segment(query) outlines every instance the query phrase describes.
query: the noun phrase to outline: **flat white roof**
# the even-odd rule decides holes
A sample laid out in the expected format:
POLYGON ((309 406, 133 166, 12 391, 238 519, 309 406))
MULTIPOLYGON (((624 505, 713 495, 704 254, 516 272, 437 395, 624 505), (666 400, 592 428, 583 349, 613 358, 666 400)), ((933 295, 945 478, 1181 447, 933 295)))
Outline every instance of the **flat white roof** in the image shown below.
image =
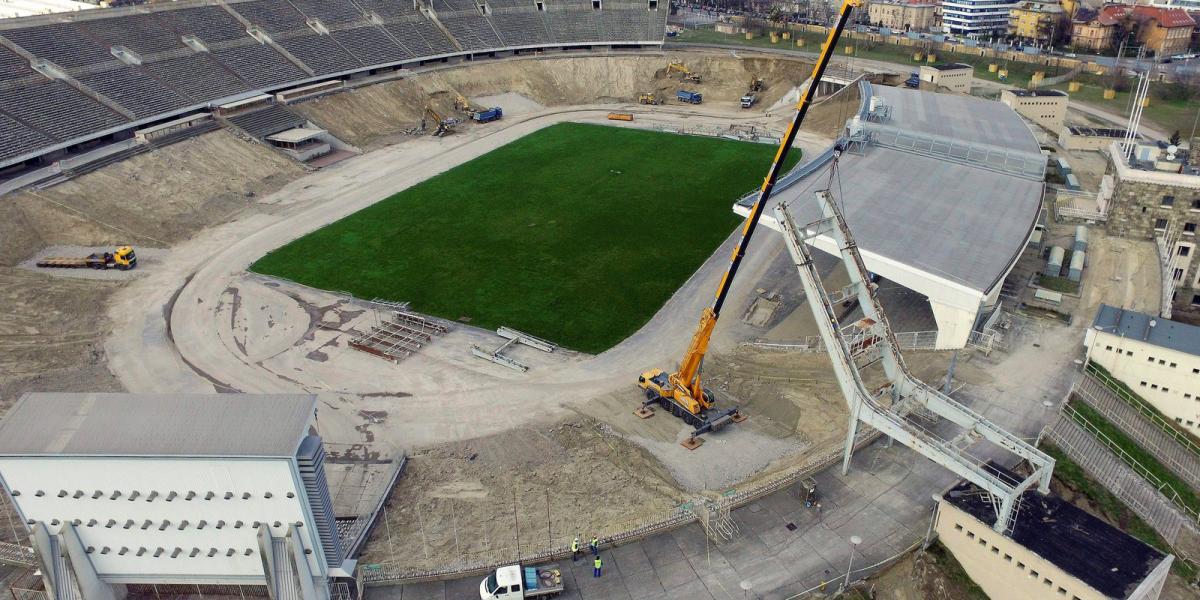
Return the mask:
POLYGON ((304 128, 295 128, 268 136, 267 139, 271 141, 290 143, 299 143, 326 132, 322 129, 304 128))
POLYGON ((312 395, 198 394, 106 394, 28 393, 21 398, 0 424, 0 456, 58 455, 69 456, 227 456, 292 457, 305 437, 316 411, 316 397, 312 395))

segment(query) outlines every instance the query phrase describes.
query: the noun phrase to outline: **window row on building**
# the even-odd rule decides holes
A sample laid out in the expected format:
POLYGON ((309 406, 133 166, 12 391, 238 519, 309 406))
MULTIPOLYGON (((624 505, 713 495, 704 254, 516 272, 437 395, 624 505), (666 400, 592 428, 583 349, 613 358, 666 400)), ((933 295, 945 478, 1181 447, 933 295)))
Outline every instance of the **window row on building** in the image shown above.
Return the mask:
MULTIPOLYGON (((55 495, 59 498, 79 499, 84 498, 95 500, 106 497, 110 500, 117 500, 124 497, 129 501, 134 501, 142 497, 147 503, 160 499, 169 502, 179 499, 190 501, 199 498, 206 500, 212 500, 216 499, 231 500, 238 498, 242 500, 249 500, 255 498, 251 492, 244 492, 237 494, 231 491, 221 492, 208 491, 203 493, 192 491, 181 492, 169 491, 164 495, 155 490, 144 494, 138 490, 134 490, 126 494, 119 490, 115 490, 110 494, 100 490, 96 490, 90 493, 78 489, 72 492, 61 488, 55 495)), ((273 492, 267 491, 262 494, 261 498, 270 499, 276 497, 273 492)), ((33 495, 37 497, 45 497, 46 491, 42 490, 36 490, 33 495)), ((17 497, 22 495, 21 490, 13 489, 12 496, 17 497)), ((284 496, 289 499, 294 498, 295 494, 289 490, 284 496)))
MULTIPOLYGON (((202 530, 211 525, 214 529, 223 529, 229 526, 235 529, 245 528, 246 524, 243 520, 236 520, 231 524, 224 520, 216 520, 212 522, 203 519, 193 522, 185 519, 175 523, 167 519, 156 521, 148 519, 144 520, 140 523, 133 519, 127 519, 122 523, 115 519, 110 518, 103 522, 103 528, 114 528, 120 523, 122 529, 131 529, 135 527, 145 531, 155 526, 158 531, 164 531, 169 528, 184 530, 191 527, 197 530, 202 530)), ((91 528, 101 526, 100 520, 92 518, 86 521, 75 519, 70 521, 73 525, 91 528)), ((252 521, 250 525, 254 529, 267 524, 259 521, 252 521)), ((275 528, 280 528, 285 525, 280 521, 275 521, 270 525, 275 528)), ((58 519, 52 519, 49 525, 58 526, 63 523, 58 519)), ((303 527, 303 523, 299 521, 294 523, 296 527, 303 527)), ((30 525, 35 524, 35 520, 31 519, 27 521, 30 525)))

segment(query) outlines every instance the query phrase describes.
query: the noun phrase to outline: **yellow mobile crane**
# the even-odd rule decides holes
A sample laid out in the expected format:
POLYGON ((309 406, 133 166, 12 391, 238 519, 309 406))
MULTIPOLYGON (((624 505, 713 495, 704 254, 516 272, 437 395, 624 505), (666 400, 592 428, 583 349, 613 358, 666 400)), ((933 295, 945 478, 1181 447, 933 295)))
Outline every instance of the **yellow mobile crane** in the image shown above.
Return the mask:
MULTIPOLYGON (((711 336, 736 274, 783 166, 787 155, 811 105, 823 74, 835 50, 835 46, 855 7, 860 6, 863 0, 843 0, 836 26, 830 31, 812 72, 810 84, 796 107, 796 112, 785 133, 755 202, 745 222, 740 240, 731 256, 729 266, 720 283, 713 304, 705 309, 677 372, 669 374, 661 369, 654 369, 642 373, 638 380, 639 387, 644 390, 646 398, 635 414, 645 419, 653 415, 652 405, 657 404, 668 410, 696 429, 683 445, 692 450, 703 442, 695 436, 719 429, 730 422, 738 422, 746 417, 735 408, 709 413, 716 401, 713 392, 702 387, 701 366, 709 345, 711 336)), ((677 66, 673 62, 669 70, 677 66)))

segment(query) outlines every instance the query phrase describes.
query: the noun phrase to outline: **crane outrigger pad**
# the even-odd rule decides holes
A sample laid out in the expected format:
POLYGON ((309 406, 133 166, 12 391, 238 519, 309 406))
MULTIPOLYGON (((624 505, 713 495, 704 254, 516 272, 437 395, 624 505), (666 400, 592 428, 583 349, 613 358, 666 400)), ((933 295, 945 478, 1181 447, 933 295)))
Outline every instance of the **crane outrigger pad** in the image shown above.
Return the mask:
POLYGON ((710 410, 704 415, 695 415, 671 399, 655 394, 647 394, 647 398, 634 412, 639 418, 646 419, 654 416, 655 412, 652 406, 658 404, 694 428, 693 432, 680 444, 692 451, 702 444, 703 440, 698 437, 703 434, 718 431, 730 423, 739 423, 749 418, 737 408, 731 408, 720 411, 710 410))

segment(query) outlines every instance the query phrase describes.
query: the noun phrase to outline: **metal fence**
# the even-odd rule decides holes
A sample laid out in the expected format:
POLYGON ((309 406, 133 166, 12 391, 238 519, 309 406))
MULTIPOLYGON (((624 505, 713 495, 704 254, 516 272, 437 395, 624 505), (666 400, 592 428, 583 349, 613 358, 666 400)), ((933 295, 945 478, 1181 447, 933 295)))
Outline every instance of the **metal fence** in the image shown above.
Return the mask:
POLYGON ((908 131, 893 127, 868 124, 866 129, 872 133, 872 139, 877 145, 1003 173, 1040 181, 1045 176, 1046 162, 1044 156, 947 138, 931 134, 908 131))
POLYGON ((1072 389, 1075 397, 1097 411, 1178 476, 1195 489, 1200 490, 1200 447, 1186 434, 1179 431, 1139 398, 1134 397, 1123 390, 1112 379, 1090 367, 1078 379, 1072 389))

